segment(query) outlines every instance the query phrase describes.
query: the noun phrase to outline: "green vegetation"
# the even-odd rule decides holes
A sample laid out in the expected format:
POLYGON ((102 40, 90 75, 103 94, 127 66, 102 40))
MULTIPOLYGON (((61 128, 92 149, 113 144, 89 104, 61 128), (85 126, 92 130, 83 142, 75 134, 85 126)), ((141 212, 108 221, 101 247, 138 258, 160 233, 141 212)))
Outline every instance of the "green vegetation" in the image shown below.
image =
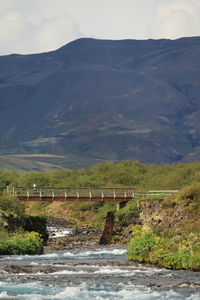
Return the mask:
POLYGON ((0 235, 0 255, 21 255, 30 254, 28 255, 42 254, 43 252, 43 243, 42 239, 38 233, 34 232, 18 232, 10 234, 5 231, 2 231, 0 235))
POLYGON ((8 170, 0 169, 0 192, 2 192, 5 188, 6 190, 6 187, 14 182, 17 176, 17 174, 13 172, 8 170))
MULTIPOLYGON (((145 230, 145 227, 139 226, 134 226, 131 240, 128 252, 128 259, 141 262, 152 263, 162 267, 173 269, 183 269, 200 270, 200 220, 199 216, 200 210, 200 185, 191 185, 182 190, 178 193, 165 198, 161 203, 163 216, 168 215, 172 216, 176 211, 177 215, 177 219, 173 218, 171 224, 168 219, 162 223, 162 225, 152 223, 151 229, 145 230)), ((152 198, 145 201, 154 201, 152 198)))
POLYGON ((40 217, 36 217, 25 215, 18 215, 0 210, 0 255, 25 254, 41 254, 43 251, 43 244, 47 241, 46 224, 46 219, 40 217))
POLYGON ((24 211, 24 207, 23 203, 16 200, 13 196, 9 195, 5 192, 2 192, 0 196, 0 209, 4 211, 11 212, 9 213, 14 213, 18 215, 22 215, 24 211))
POLYGON ((152 231, 142 229, 142 227, 137 225, 133 229, 132 237, 128 251, 128 259, 131 260, 135 260, 141 262, 152 262, 150 261, 150 257, 151 251, 155 249, 156 243, 156 237, 153 233, 152 231))
POLYGON ((126 226, 132 223, 134 219, 139 217, 139 212, 137 202, 136 200, 132 200, 123 208, 117 211, 116 210, 115 216, 115 220, 117 224, 122 224, 120 225, 126 226))
MULTIPOLYGON (((10 171, 1 170, 0 175, 0 182, 2 182, 2 191, 7 185, 22 186, 31 186, 35 183, 39 187, 117 187, 134 187, 141 190, 156 189, 180 189, 192 183, 195 185, 200 181, 200 163, 181 163, 170 165, 146 165, 136 161, 124 161, 119 163, 105 162, 91 167, 87 169, 71 170, 60 170, 58 169, 46 172, 32 171, 18 174, 10 171)), ((24 204, 26 208, 18 207, 19 203, 16 203, 16 200, 6 200, 7 196, 2 194, 0 197, 0 208, 18 213, 21 210, 25 209, 25 211, 33 215, 41 214, 48 216, 53 214, 57 216, 64 216, 74 223, 81 221, 84 225, 88 224, 99 227, 104 214, 102 211, 107 211, 106 205, 101 203, 61 203, 59 210, 50 202, 46 203, 42 202, 24 204), (16 207, 13 202, 12 205, 9 201, 15 201, 16 207)), ((116 221, 124 225, 129 224, 132 218, 137 215, 137 210, 136 203, 130 203, 127 207, 116 213, 116 221)))
POLYGON ((190 163, 180 163, 169 165, 146 165, 136 161, 124 161, 119 163, 105 162, 91 167, 87 169, 71 170, 62 170, 58 169, 46 172, 34 171, 17 174, 11 171, 0 170, 0 192, 9 185, 22 186, 32 186, 34 182, 39 187, 87 187, 134 187, 138 189, 179 189, 191 184, 197 184, 200 180, 200 162, 190 163))
POLYGON ((192 233, 188 234, 179 232, 174 232, 174 235, 171 237, 158 236, 151 230, 144 230, 142 227, 136 226, 133 229, 132 237, 128 251, 128 259, 140 262, 150 263, 155 264, 161 267, 172 269, 183 269, 200 270, 200 235, 192 233))
MULTIPOLYGON (((200 235, 199 231, 200 225, 199 221, 200 205, 200 162, 192 163, 179 163, 171 165, 145 165, 138 162, 124 161, 119 163, 106 162, 91 167, 87 169, 73 170, 54 170, 46 172, 31 171, 18 174, 10 171, 0 170, 0 209, 22 216, 25 212, 32 215, 52 216, 65 218, 72 223, 84 226, 95 227, 101 229, 104 223, 104 219, 108 211, 114 211, 117 225, 126 227, 133 223, 138 218, 139 214, 138 203, 134 200, 128 203, 127 206, 117 211, 115 203, 89 202, 64 202, 60 203, 46 202, 38 202, 22 204, 18 202, 15 198, 8 196, 5 191, 7 186, 31 186, 35 183, 39 187, 133 187, 139 190, 164 189, 180 189, 180 192, 165 198, 162 202, 161 207, 163 212, 168 212, 168 216, 173 215, 175 211, 183 213, 178 224, 173 225, 169 222, 157 224, 155 223, 147 230, 141 227, 135 227, 128 252, 129 259, 156 264, 163 267, 179 269, 181 268, 190 269, 200 269, 200 235)), ((145 201, 152 201, 159 200, 160 196, 152 196, 145 201)), ((10 236, 4 240, 14 240, 14 236, 10 236)))
POLYGON ((190 204, 192 208, 200 209, 199 205, 200 201, 200 185, 199 183, 197 184, 193 184, 188 186, 183 189, 177 194, 172 196, 165 200, 165 204, 171 204, 171 205, 183 203, 190 204))
POLYGON ((42 237, 39 233, 35 232, 27 232, 20 228, 16 229, 17 225, 18 222, 25 227, 29 228, 34 227, 31 223, 32 221, 36 227, 38 225, 41 218, 37 218, 37 220, 33 220, 33 217, 26 216, 24 213, 25 211, 25 207, 23 203, 18 201, 11 195, 7 194, 6 187, 10 185, 14 185, 19 175, 11 171, 0 170, 0 211, 1 215, 0 222, 0 255, 7 255, 30 254, 41 254, 43 251, 43 241, 42 237), (13 218, 12 230, 6 226, 10 226, 5 218, 6 215, 11 221, 13 218), (5 215, 4 212, 8 212, 5 215), (13 232, 13 230, 18 230, 16 231, 13 232))
POLYGON ((113 202, 106 202, 102 205, 103 206, 99 208, 95 218, 93 222, 90 223, 90 226, 93 226, 97 228, 102 228, 102 225, 104 225, 104 221, 106 216, 108 212, 112 211, 115 212, 116 210, 116 204, 113 202))
POLYGON ((95 228, 100 229, 102 229, 104 225, 104 221, 108 211, 116 211, 116 203, 114 202, 78 202, 78 200, 75 204, 71 202, 65 202, 60 205, 62 207, 63 211, 67 211, 67 215, 63 214, 63 218, 67 218, 68 221, 79 226, 86 226, 95 228))

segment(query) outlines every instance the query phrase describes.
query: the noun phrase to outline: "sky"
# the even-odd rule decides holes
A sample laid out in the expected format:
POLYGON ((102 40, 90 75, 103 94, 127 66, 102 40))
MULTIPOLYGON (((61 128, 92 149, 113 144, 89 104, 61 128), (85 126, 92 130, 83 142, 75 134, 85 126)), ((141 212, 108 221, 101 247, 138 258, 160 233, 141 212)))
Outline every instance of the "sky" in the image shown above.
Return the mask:
POLYGON ((15 53, 19 53, 24 54, 45 52, 57 49, 62 46, 76 39, 84 37, 90 37, 100 39, 147 39, 151 38, 155 39, 164 38, 176 39, 181 37, 196 36, 200 36, 200 0, 0 0, 0 55, 15 53))

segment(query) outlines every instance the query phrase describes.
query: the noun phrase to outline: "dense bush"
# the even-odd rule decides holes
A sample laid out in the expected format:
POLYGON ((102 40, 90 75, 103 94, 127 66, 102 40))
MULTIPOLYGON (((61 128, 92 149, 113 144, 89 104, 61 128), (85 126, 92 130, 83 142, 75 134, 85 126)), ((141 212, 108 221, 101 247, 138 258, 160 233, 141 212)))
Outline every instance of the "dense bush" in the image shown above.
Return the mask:
POLYGON ((43 252, 43 242, 41 237, 38 233, 34 232, 29 232, 25 233, 15 233, 11 235, 8 235, 6 239, 4 236, 4 239, 0 239, 0 255, 23 255, 27 254, 29 255, 42 254, 43 252))
POLYGON ((76 170, 55 170, 48 172, 30 172, 24 173, 17 178, 17 184, 23 186, 32 186, 34 182, 39 186, 72 187, 114 187, 112 186, 121 187, 130 186, 143 189, 179 189, 193 183, 197 184, 200 180, 200 163, 186 163, 188 164, 179 163, 171 165, 145 165, 137 161, 132 162, 130 161, 125 161, 118 163, 106 162, 92 167, 88 169, 76 170))
POLYGON ((149 262, 149 256, 151 252, 154 248, 156 244, 156 238, 152 231, 143 230, 141 226, 135 226, 135 227, 132 234, 133 238, 131 240, 130 245, 128 251, 128 259, 131 260, 135 260, 141 262, 149 262))
POLYGON ((143 229, 139 226, 135 226, 133 229, 133 234, 128 251, 128 259, 137 261, 141 262, 152 263, 157 265, 161 267, 172 269, 183 269, 200 270, 200 236, 193 233, 177 235, 176 231, 172 237, 168 237, 156 236, 152 231, 148 231, 143 229))
POLYGON ((112 186, 121 187, 134 187, 138 189, 179 189, 193 183, 196 184, 200 181, 200 162, 190 163, 180 163, 169 165, 146 165, 136 161, 123 161, 119 163, 105 162, 91 167, 87 169, 73 170, 54 170, 46 172, 33 171, 17 174, 11 171, 4 170, 0 170, 0 192, 9 185, 26 186, 33 186, 34 182, 39 187, 47 187, 51 186, 58 187, 114 187, 112 186))
POLYGON ((185 269, 200 270, 200 237, 192 233, 186 237, 180 236, 175 236, 171 238, 165 239, 161 238, 159 242, 154 250, 151 254, 151 262, 159 265, 160 266, 172 269, 185 269))

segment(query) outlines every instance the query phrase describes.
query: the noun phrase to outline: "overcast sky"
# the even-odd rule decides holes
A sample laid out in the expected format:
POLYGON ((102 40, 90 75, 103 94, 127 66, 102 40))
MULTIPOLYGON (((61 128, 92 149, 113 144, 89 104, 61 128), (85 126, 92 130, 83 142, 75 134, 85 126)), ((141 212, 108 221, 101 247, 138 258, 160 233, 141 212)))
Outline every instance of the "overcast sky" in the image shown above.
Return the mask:
POLYGON ((35 53, 53 50, 58 48, 71 41, 81 37, 91 37, 101 39, 130 39, 169 38, 173 39, 186 36, 200 36, 200 0, 0 0, 0 54, 21 53, 35 53))

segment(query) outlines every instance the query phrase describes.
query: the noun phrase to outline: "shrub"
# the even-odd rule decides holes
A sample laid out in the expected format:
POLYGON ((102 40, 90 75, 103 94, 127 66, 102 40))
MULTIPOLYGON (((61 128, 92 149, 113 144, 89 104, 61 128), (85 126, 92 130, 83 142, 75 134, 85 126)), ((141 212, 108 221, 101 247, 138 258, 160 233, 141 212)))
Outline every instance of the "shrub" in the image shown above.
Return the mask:
POLYGON ((130 245, 128 251, 128 259, 131 260, 136 260, 140 262, 149 262, 149 256, 151 252, 155 247, 156 243, 156 238, 152 231, 149 231, 141 229, 137 225, 135 232, 133 233, 133 237, 131 240, 130 245))
POLYGON ((25 233, 16 233, 11 235, 7 238, 8 239, 0 240, 0 255, 23 255, 27 254, 31 255, 38 254, 42 254, 43 252, 43 242, 41 237, 39 233, 33 232, 27 232, 25 233))
POLYGON ((193 233, 187 234, 175 234, 170 237, 158 237, 151 231, 144 230, 141 226, 135 226, 133 229, 132 237, 128 251, 128 259, 137 261, 141 262, 152 263, 157 265, 161 267, 172 269, 183 269, 200 270, 200 236, 193 233))
POLYGON ((181 268, 181 261, 179 255, 179 253, 174 253, 167 250, 159 249, 157 251, 157 248, 154 254, 155 255, 154 258, 152 254, 151 258, 151 262, 154 263, 158 264, 159 266, 171 269, 177 269, 181 268))
POLYGON ((200 269, 200 251, 198 252, 196 252, 192 254, 191 261, 191 269, 194 270, 199 271, 200 269))

